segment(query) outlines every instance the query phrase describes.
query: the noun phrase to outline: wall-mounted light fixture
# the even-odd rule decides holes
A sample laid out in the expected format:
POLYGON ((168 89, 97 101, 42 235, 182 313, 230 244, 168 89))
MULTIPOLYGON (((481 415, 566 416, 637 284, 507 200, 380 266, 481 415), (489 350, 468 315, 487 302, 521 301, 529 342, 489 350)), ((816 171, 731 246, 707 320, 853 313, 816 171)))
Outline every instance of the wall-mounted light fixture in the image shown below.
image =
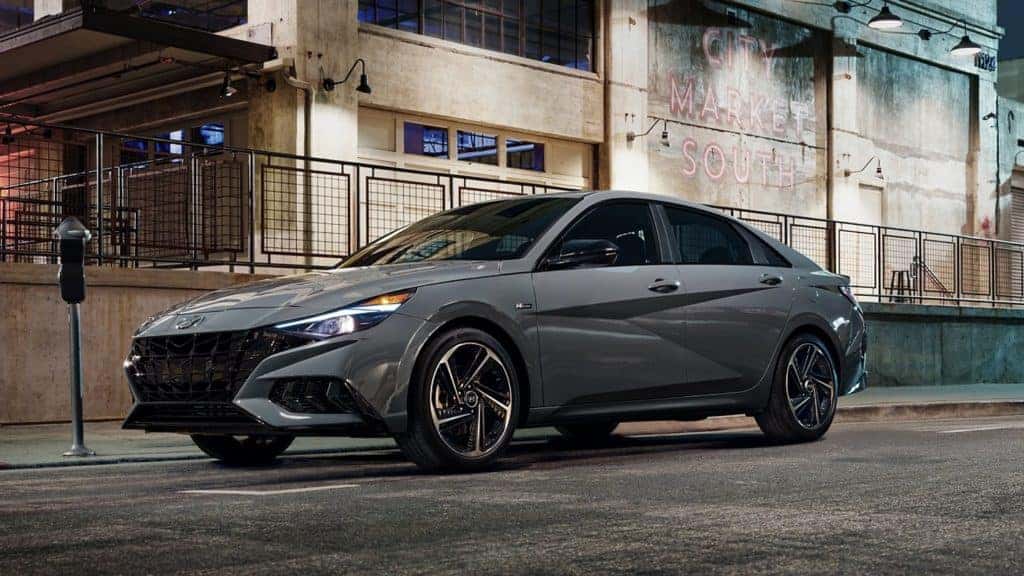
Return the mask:
POLYGON ((850 176, 864 172, 872 162, 877 162, 875 173, 875 177, 880 180, 884 180, 884 177, 881 165, 880 160, 877 156, 872 156, 859 170, 851 170, 848 168, 844 171, 845 177, 849 178, 850 176))
MULTIPOLYGON (((344 78, 339 81, 329 78, 322 78, 321 85, 325 91, 333 91, 336 86, 344 84, 350 77, 358 64, 361 68, 360 79, 355 91, 367 94, 371 94, 371 88, 368 83, 367 79, 365 61, 361 58, 357 58, 349 69, 344 78)), ((321 68, 321 77, 323 72, 321 68)))
POLYGON ((981 52, 981 46, 971 40, 965 29, 965 33, 957 44, 950 49, 949 53, 954 56, 973 56, 981 52))
POLYGON ((903 20, 897 15, 891 12, 886 2, 878 13, 868 21, 868 26, 875 29, 884 30, 890 30, 900 28, 903 24, 903 20))
POLYGON ((664 147, 670 147, 670 142, 667 127, 667 120, 655 118, 654 120, 647 130, 642 133, 637 133, 633 131, 626 132, 626 138, 627 142, 632 142, 638 138, 648 136, 654 128, 659 122, 663 122, 663 129, 660 136, 660 144, 664 147))
POLYGON ((231 85, 230 71, 225 71, 223 81, 219 93, 221 98, 228 98, 237 94, 238 90, 231 85))

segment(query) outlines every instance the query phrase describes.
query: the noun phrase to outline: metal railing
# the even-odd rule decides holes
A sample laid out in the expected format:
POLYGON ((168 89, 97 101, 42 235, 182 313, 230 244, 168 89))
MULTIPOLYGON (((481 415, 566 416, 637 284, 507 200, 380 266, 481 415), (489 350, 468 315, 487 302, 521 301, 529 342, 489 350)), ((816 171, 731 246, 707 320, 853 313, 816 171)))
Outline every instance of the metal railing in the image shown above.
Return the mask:
POLYGON ((879 226, 728 207, 716 207, 723 212, 755 226, 770 236, 796 249, 826 269, 848 276, 855 293, 860 297, 883 302, 952 305, 1024 306, 1024 244, 958 235, 929 232, 896 227, 879 226))
MULTIPOLYGON (((65 216, 77 216, 96 233, 88 252, 90 264, 136 267, 259 269, 320 268, 329 266, 378 237, 435 212, 485 200, 567 190, 541 184, 340 161, 296 155, 41 124, 0 116, 0 261, 56 262, 57 251, 51 232, 65 216)), ((826 269, 849 276, 856 295, 885 302, 1004 306, 1024 305, 1024 244, 727 207, 718 208, 800 251, 826 269)))
POLYGON ((0 115, 0 261, 55 262, 57 254, 51 231, 65 216, 76 216, 95 232, 89 247, 90 264, 187 268, 226 266, 230 268, 320 268, 330 266, 384 234, 436 212, 492 198, 566 191, 570 188, 484 177, 434 172, 160 138, 143 137, 27 121, 0 115))

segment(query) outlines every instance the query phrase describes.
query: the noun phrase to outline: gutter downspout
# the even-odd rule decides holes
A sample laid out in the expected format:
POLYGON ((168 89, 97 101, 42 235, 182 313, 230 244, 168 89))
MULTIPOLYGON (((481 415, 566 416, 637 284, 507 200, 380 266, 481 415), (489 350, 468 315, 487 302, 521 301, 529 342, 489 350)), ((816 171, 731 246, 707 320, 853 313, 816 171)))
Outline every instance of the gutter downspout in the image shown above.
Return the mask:
POLYGON ((312 83, 300 80, 294 76, 296 69, 292 68, 283 74, 285 80, 287 84, 303 92, 304 96, 303 171, 303 240, 304 262, 309 270, 313 264, 312 250, 313 246, 313 215, 310 164, 312 137, 311 131, 314 96, 312 83))

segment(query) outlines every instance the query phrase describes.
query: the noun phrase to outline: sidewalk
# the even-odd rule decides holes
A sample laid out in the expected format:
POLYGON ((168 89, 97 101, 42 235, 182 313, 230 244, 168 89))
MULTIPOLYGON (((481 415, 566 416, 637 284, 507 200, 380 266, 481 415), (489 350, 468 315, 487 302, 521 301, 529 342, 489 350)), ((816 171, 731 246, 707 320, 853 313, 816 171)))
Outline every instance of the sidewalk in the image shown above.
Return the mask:
MULTIPOLYGON (((66 424, 11 426, 0 427, 0 469, 196 459, 207 458, 192 443, 187 436, 175 434, 148 434, 135 430, 122 430, 119 422, 86 423, 86 443, 98 456, 89 458, 65 458, 61 455, 70 445, 70 426, 66 424)), ((875 388, 841 399, 837 422, 903 419, 975 417, 1024 414, 1024 384, 875 388)), ((728 416, 693 422, 654 422, 626 423, 619 427, 618 434, 660 434, 754 427, 753 419, 741 416, 728 416)), ((312 454, 394 449, 396 444, 388 439, 321 438, 298 438, 287 454, 312 454)), ((541 439, 558 435, 551 427, 519 431, 516 439, 541 439)))

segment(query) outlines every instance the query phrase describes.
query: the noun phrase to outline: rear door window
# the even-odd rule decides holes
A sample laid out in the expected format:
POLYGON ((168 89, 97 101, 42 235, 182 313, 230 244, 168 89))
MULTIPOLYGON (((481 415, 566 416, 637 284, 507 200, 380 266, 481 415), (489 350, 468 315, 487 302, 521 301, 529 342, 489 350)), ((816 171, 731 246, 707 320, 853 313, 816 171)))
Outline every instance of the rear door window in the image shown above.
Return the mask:
POLYGON ((694 210, 690 210, 669 205, 664 205, 670 241, 677 249, 680 264, 703 265, 749 265, 753 263, 750 247, 741 235, 728 221, 694 210))

